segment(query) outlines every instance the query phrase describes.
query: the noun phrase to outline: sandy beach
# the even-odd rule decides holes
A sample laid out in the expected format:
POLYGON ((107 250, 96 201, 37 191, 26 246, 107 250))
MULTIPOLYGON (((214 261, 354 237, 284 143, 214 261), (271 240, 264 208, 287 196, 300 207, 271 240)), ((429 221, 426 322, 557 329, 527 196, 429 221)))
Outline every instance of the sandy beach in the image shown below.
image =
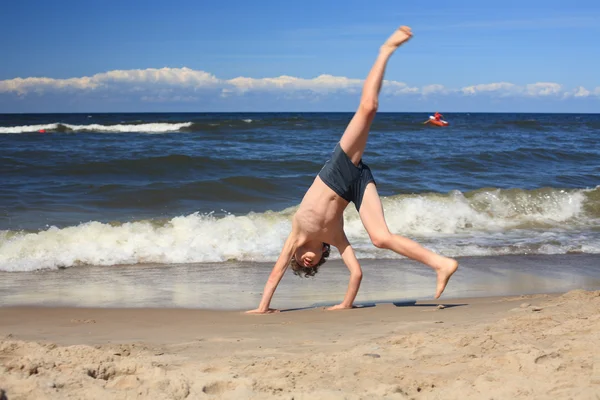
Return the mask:
POLYGON ((240 312, 184 309, 131 309, 12 307, 0 308, 0 386, 3 399, 375 399, 548 399, 600 399, 600 291, 575 290, 562 294, 477 298, 380 304, 352 310, 329 312, 319 308, 286 311, 271 315, 246 315, 240 312))

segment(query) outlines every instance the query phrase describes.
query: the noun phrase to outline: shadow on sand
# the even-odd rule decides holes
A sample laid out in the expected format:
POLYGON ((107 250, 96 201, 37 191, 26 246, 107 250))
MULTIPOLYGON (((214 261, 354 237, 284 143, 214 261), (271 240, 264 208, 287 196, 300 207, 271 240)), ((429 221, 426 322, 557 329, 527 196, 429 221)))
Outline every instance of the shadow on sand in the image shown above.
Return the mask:
MULTIPOLYGON (((375 307, 379 304, 392 304, 397 307, 438 307, 443 306, 443 308, 450 308, 463 306, 467 306, 469 304, 450 304, 446 303, 426 304, 417 304, 417 300, 405 300, 401 301, 381 301, 359 302, 355 303, 354 309, 368 308, 375 307)), ((286 312, 306 310, 320 308, 325 308, 333 306, 338 303, 316 303, 310 306, 297 308, 285 309, 280 310, 280 312, 286 312)))

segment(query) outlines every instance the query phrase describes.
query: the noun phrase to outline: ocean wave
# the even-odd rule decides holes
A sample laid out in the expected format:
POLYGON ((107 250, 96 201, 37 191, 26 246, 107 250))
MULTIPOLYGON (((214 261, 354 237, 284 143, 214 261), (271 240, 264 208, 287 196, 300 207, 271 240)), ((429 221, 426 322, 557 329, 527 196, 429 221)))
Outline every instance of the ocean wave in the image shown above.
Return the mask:
POLYGON ((188 127, 192 126, 192 122, 172 123, 156 122, 158 123, 142 123, 120 124, 105 125, 99 124, 75 125, 57 122, 57 123, 8 127, 0 127, 0 134, 37 133, 41 131, 48 133, 59 132, 95 132, 118 133, 158 133, 175 132, 188 127))
MULTIPOLYGON (((473 192, 463 193, 457 191, 447 194, 400 195, 383 198, 383 204, 389 228, 393 232, 414 238, 426 246, 449 256, 464 256, 534 254, 600 253, 600 232, 597 228, 600 218, 600 186, 593 189, 566 190, 554 189, 520 190, 482 189, 473 192)), ((161 264, 239 261, 275 261, 290 230, 294 207, 279 212, 251 213, 247 215, 226 215, 219 218, 213 214, 194 214, 176 217, 167 221, 155 220, 108 224, 95 221, 64 228, 52 227, 36 232, 0 231, 0 271, 27 271, 73 267, 81 265, 117 265, 147 263, 161 264)), ((357 212, 349 206, 344 216, 346 233, 360 258, 398 258, 396 254, 372 247, 357 212)))
MULTIPOLYGON (((244 119, 220 120, 208 120, 192 121, 176 123, 159 121, 153 122, 145 122, 140 120, 130 121, 126 123, 108 124, 70 124, 59 122, 31 125, 0 127, 0 134, 39 133, 61 133, 84 132, 109 133, 165 133, 181 131, 186 132, 203 132, 220 131, 224 129, 248 129, 249 126, 256 123, 254 119, 246 118, 244 119)), ((264 126, 271 126, 270 123, 264 126)))

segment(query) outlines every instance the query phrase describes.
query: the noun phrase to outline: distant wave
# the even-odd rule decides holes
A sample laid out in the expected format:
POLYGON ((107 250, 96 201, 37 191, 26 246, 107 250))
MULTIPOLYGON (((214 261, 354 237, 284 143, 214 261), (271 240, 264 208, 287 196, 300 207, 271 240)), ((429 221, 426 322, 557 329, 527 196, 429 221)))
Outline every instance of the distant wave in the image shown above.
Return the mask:
MULTIPOLYGON (((533 190, 487 188, 465 193, 457 191, 446 194, 399 195, 384 198, 383 203, 389 227, 394 232, 416 239, 432 249, 451 256, 469 256, 523 254, 600 253, 600 186, 593 189, 568 190, 548 188, 533 190)), ((181 263, 224 262, 229 260, 252 261, 275 261, 291 226, 291 220, 295 207, 278 212, 252 213, 246 215, 217 217, 212 214, 193 214, 166 220, 146 220, 121 224, 92 222, 64 228, 51 227, 38 232, 0 231, 0 271, 27 271, 73 267, 81 265, 117 265, 147 263, 181 263)), ((371 245, 357 213, 349 206, 345 216, 345 230, 360 258, 398 258, 394 253, 377 249, 371 245)), ((332 258, 339 257, 334 251, 332 258)))
POLYGON ((173 123, 148 123, 126 124, 103 125, 99 124, 77 125, 65 124, 57 122, 57 123, 34 125, 29 125, 10 127, 0 127, 0 134, 34 133, 44 131, 49 133, 54 132, 96 132, 119 133, 127 133, 131 132, 140 133, 157 133, 174 132, 191 126, 193 122, 173 123))
POLYGON ((128 123, 108 124, 93 124, 77 125, 58 122, 45 124, 15 126, 9 127, 0 127, 0 134, 38 133, 43 130, 46 133, 96 132, 101 133, 164 133, 181 131, 190 132, 215 131, 225 129, 238 128, 247 129, 249 125, 256 121, 252 119, 247 118, 243 119, 223 120, 215 120, 177 123, 169 122, 155 122, 133 121, 128 123))

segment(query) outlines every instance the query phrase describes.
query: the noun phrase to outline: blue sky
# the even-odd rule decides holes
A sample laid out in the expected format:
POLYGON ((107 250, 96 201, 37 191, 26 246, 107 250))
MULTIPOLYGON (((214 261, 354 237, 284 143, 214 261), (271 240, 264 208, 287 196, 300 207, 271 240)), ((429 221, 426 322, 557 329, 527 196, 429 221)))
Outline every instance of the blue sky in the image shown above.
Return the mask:
POLYGON ((389 64, 381 102, 381 111, 449 111, 600 112, 600 1, 433 1, 425 2, 332 0, 274 1, 164 1, 62 0, 58 2, 23 0, 5 3, 0 18, 0 112, 222 111, 354 111, 363 81, 381 44, 398 25, 411 25, 415 38, 395 54, 389 64))

